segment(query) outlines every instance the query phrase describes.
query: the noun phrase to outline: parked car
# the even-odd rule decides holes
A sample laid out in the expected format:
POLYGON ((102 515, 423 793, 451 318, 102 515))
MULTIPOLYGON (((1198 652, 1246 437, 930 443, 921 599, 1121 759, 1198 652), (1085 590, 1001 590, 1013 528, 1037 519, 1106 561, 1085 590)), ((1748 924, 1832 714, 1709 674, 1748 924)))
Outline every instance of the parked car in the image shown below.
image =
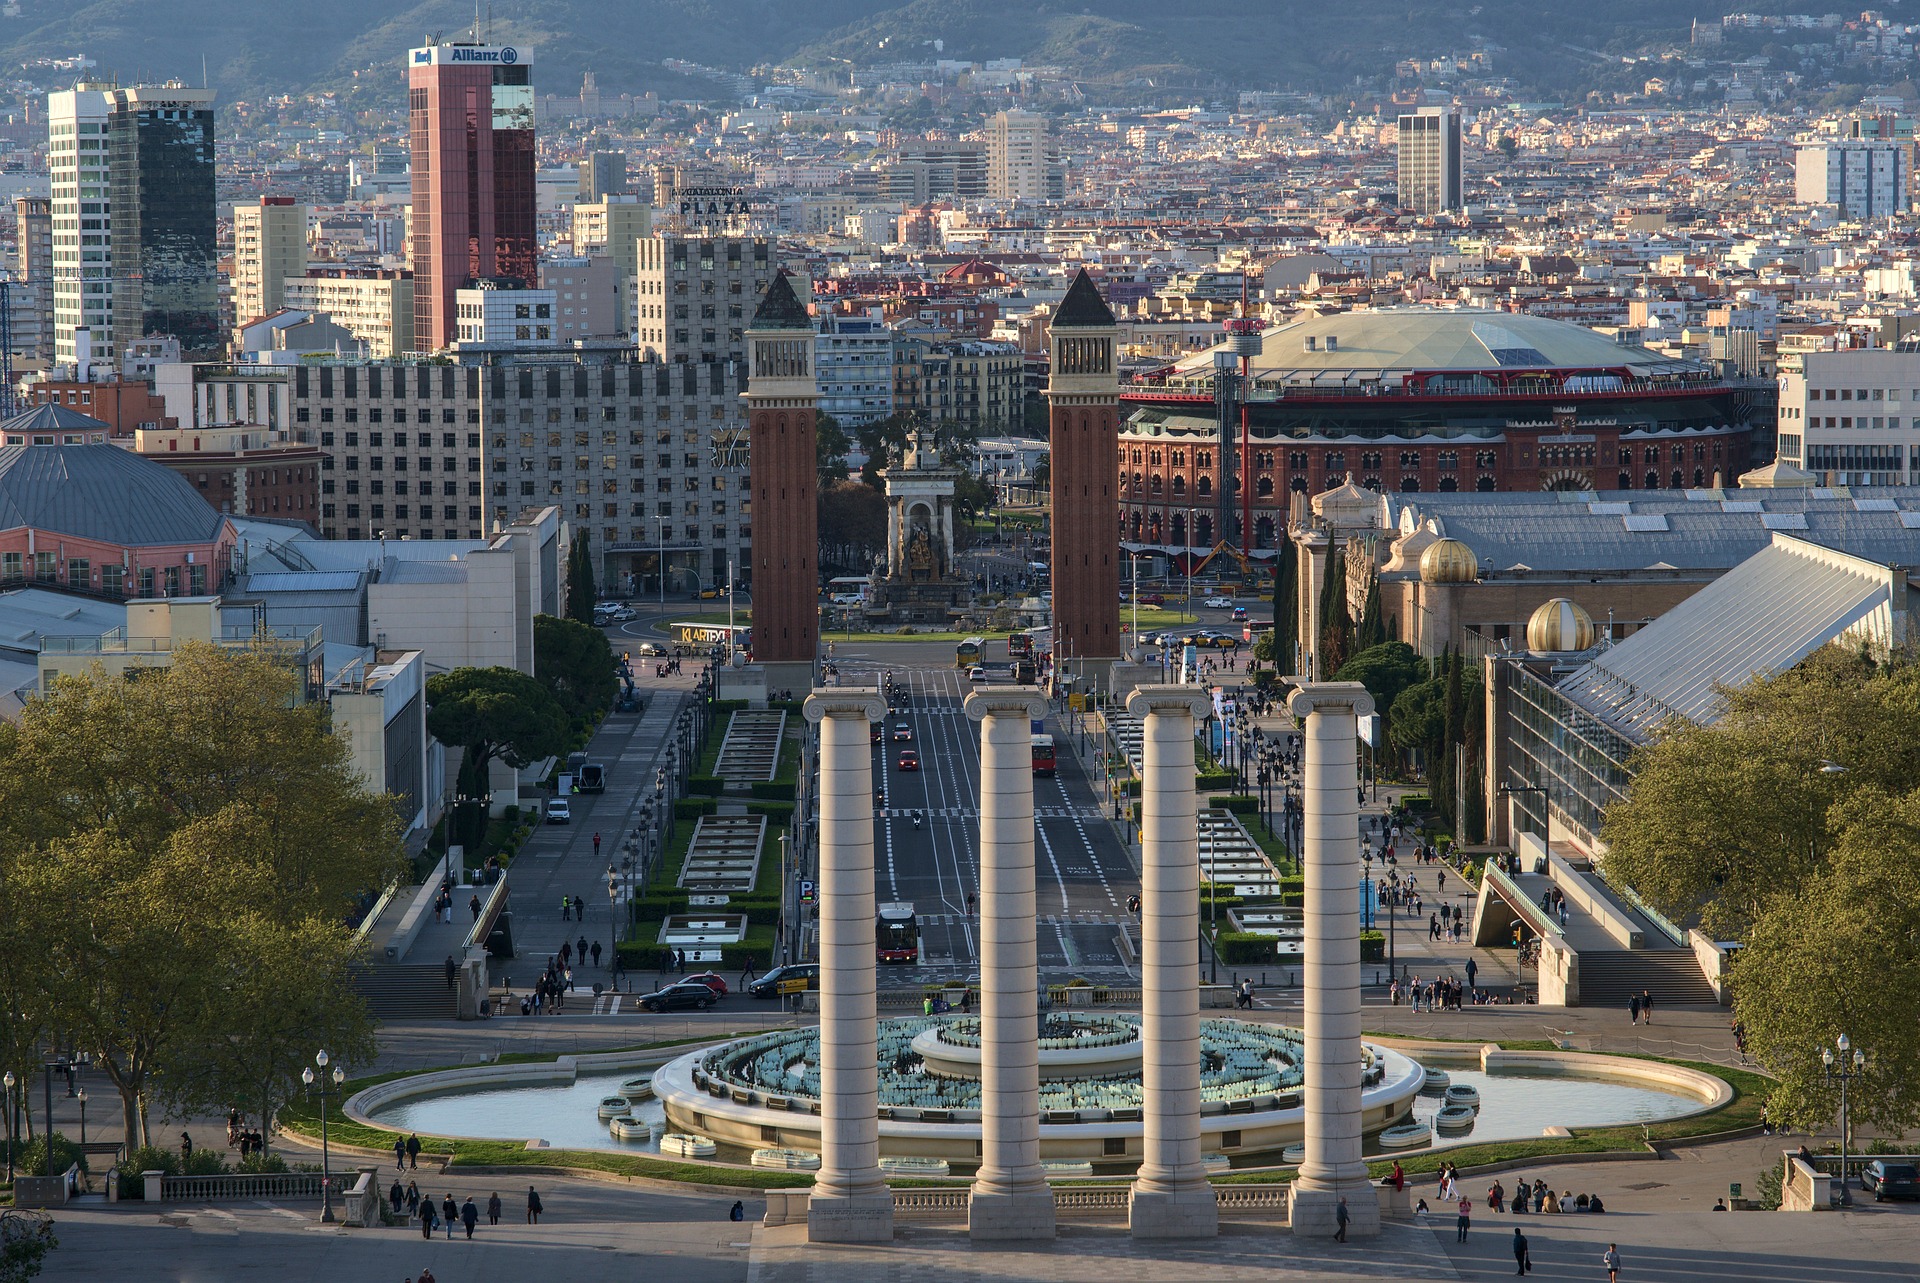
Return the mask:
POLYGON ((780 983, 787 980, 805 979, 809 990, 818 989, 819 965, 815 962, 787 964, 770 970, 749 983, 746 989, 749 995, 756 998, 766 998, 778 996, 780 983))
POLYGON ((559 824, 571 824, 570 801, 565 798, 556 798, 547 803, 545 822, 550 825, 559 824))
POLYGON ((1231 608, 1234 604, 1231 598, 1220 596, 1215 596, 1204 599, 1204 606, 1211 609, 1222 609, 1231 608))
POLYGON ((718 995, 707 985, 692 982, 680 982, 637 998, 638 1004, 650 1012, 710 1008, 717 1000, 718 995))
POLYGON ((1911 1163, 1876 1159, 1869 1162, 1862 1168, 1859 1178, 1862 1189, 1874 1192, 1878 1202, 1890 1199, 1920 1200, 1920 1168, 1911 1163))
POLYGON ((725 978, 711 971, 683 977, 677 984, 704 984, 718 996, 725 996, 730 992, 725 978))
POLYGON ((911 749, 905 749, 899 754, 897 766, 900 771, 918 772, 921 768, 917 752, 911 749))

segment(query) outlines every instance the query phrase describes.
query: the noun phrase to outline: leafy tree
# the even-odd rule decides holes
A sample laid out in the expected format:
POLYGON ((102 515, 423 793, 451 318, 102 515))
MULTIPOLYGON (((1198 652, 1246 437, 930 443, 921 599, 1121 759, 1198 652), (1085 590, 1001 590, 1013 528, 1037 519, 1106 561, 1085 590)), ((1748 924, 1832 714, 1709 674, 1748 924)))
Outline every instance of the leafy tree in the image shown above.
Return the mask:
POLYGON ((618 687, 612 650, 604 631, 589 624, 542 614, 534 620, 534 651, 536 676, 576 724, 583 726, 610 709, 618 687))
POLYGON ((301 1071, 313 1064, 316 1050, 327 1049, 333 1065, 371 1064, 376 1054, 371 1018, 349 975, 358 950, 352 934, 340 923, 311 917, 285 925, 254 915, 245 915, 228 923, 212 982, 198 994, 203 1005, 180 1015, 184 1025, 173 1069, 161 1078, 157 1094, 175 1115, 222 1113, 235 1106, 254 1117, 263 1135, 271 1134, 281 1108, 303 1089, 301 1071))
POLYGON ((0 1212, 0 1283, 27 1283, 39 1275, 45 1256, 59 1245, 51 1218, 42 1212, 21 1212, 9 1209, 0 1212))
POLYGON ((848 456, 855 440, 833 416, 818 412, 815 421, 818 485, 822 491, 849 478, 848 456))
POLYGON ((989 483, 970 472, 965 472, 955 484, 954 503, 956 514, 963 522, 969 522, 991 511, 995 498, 995 491, 989 483))
POLYGON ((882 488, 883 481, 879 473, 903 457, 909 435, 916 423, 914 415, 908 411, 898 413, 855 427, 855 436, 866 459, 861 476, 862 481, 877 490, 882 488))
POLYGON ((1429 679, 1404 689, 1395 699, 1388 714, 1387 725, 1389 743, 1410 763, 1426 765, 1438 759, 1444 748, 1445 716, 1444 683, 1429 679))
POLYGON ((593 609, 597 594, 590 543, 590 535, 585 527, 575 527, 569 553, 565 614, 567 618, 588 625, 593 624, 593 609))
POLYGON ((1051 475, 1050 454, 1042 454, 1037 459, 1031 472, 1031 482, 1034 488, 1050 493, 1051 475))
POLYGON ((818 535, 823 550, 821 561, 843 565, 863 565, 885 546, 887 517, 885 497, 876 489, 862 482, 847 480, 822 488, 817 499, 818 535))
POLYGON ((1402 692, 1427 679, 1428 665, 1407 643, 1394 641, 1382 643, 1361 651, 1348 660, 1334 675, 1336 681, 1360 681, 1374 698, 1376 708, 1382 713, 1384 729, 1390 738, 1392 731, 1392 708, 1402 692))
POLYGON ((470 768, 478 781, 488 780, 491 763, 497 759, 517 770, 566 751, 569 729, 566 711, 544 683, 511 667, 460 668, 428 678, 429 729, 439 741, 465 749, 465 770, 470 768))

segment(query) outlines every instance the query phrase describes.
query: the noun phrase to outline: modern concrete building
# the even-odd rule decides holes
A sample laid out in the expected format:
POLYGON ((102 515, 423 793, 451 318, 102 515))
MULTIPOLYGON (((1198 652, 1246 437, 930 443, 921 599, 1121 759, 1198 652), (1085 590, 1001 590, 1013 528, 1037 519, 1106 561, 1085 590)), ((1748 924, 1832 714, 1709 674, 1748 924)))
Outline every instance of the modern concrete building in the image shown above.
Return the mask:
POLYGON ((1119 389, 1116 356, 1118 332, 1116 319, 1083 268, 1075 278, 1054 317, 1050 332, 1052 359, 1048 389, 1053 509, 1052 562, 1055 660, 1066 671, 1084 676, 1081 689, 1107 686, 1107 671, 1126 649, 1119 628, 1118 467, 1119 389))
POLYGON ((639 240, 634 298, 636 346, 641 353, 666 362, 744 361, 746 357, 745 327, 748 319, 781 267, 774 243, 764 237, 659 232, 639 240))
POLYGON ((1803 353, 1784 362, 1778 378, 1778 456, 1781 462, 1801 468, 1834 486, 1884 486, 1920 483, 1920 352, 1904 347, 1803 353))
POLYGON ((87 81, 49 95, 49 165, 52 175, 54 342, 56 360, 72 365, 77 357, 75 330, 88 329, 94 349, 114 360, 123 344, 153 334, 173 335, 188 349, 210 353, 221 345, 214 189, 213 90, 173 84, 121 88, 109 82, 87 81))
POLYGON ((999 112, 987 122, 986 172, 987 196, 997 200, 1035 202, 1061 199, 1064 195, 1064 173, 1058 154, 1051 148, 1047 118, 1036 114, 1012 110, 999 112))
POLYGON ((867 314, 855 316, 829 313, 821 317, 815 347, 815 366, 819 387, 818 409, 849 428, 887 417, 894 412, 894 333, 875 308, 867 314))
POLYGON ((1456 109, 1430 107, 1398 116, 1398 200, 1401 207, 1424 215, 1461 210, 1463 206, 1461 119, 1456 109))
POLYGON ((17 245, 13 279, 8 293, 10 334, 16 369, 28 364, 50 362, 53 356, 52 333, 52 202, 49 197, 22 196, 15 199, 17 245))
POLYGON ((621 318, 623 285, 616 262, 606 254, 542 258, 538 285, 555 295, 554 334, 556 342, 565 347, 577 341, 627 341, 627 333, 621 318))
POLYGON ((452 346, 459 350, 488 349, 525 351, 556 348, 559 344, 556 321, 557 297, 555 290, 523 287, 518 282, 480 278, 455 292, 456 328, 452 346))
POLYGON ((926 204, 935 200, 978 201, 990 196, 988 145, 978 140, 917 140, 902 143, 883 174, 883 185, 878 194, 913 204, 926 204))
POLYGON ((1847 138, 1801 143, 1795 151, 1795 197, 1800 203, 1838 206, 1843 216, 1855 220, 1885 218, 1910 211, 1912 142, 1887 139, 1847 138))
POLYGON ((611 197, 623 195, 627 190, 627 158, 623 152, 591 152, 579 164, 579 181, 577 197, 579 203, 601 202, 611 197))
POLYGON ((234 240, 232 283, 234 315, 237 323, 271 314, 286 305, 286 278, 304 276, 308 259, 308 208, 289 197, 261 196, 257 203, 235 205, 233 212, 234 240))
POLYGON ((411 145, 411 265, 416 278, 414 351, 429 353, 443 349, 457 338, 456 293, 476 279, 507 278, 531 286, 537 275, 534 97, 530 74, 530 49, 450 41, 409 51, 409 122, 411 145))
POLYGON ((283 281, 283 305, 327 315, 366 346, 366 355, 372 360, 392 360, 411 349, 414 335, 414 275, 409 269, 310 267, 301 276, 283 281))
POLYGON ((783 273, 775 276, 758 305, 748 332, 749 379, 745 395, 749 417, 752 498, 759 527, 774 536, 753 542, 750 579, 754 594, 753 657, 767 668, 770 686, 810 688, 818 641, 817 474, 815 407, 818 395, 813 363, 815 335, 812 320, 783 273))

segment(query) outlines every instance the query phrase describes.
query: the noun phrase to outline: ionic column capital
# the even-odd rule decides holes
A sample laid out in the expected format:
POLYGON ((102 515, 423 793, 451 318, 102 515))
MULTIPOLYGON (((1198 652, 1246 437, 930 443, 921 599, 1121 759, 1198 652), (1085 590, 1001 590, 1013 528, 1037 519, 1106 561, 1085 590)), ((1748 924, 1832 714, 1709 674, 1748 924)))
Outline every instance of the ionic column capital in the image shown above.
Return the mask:
POLYGON ((887 705, 875 687, 837 687, 817 689, 809 695, 803 706, 803 714, 808 722, 818 724, 829 718, 859 719, 870 723, 880 721, 885 717, 887 705))
POLYGON ((1356 682, 1303 682, 1298 685, 1288 700, 1288 709, 1294 716, 1305 717, 1317 712, 1348 712, 1357 717, 1372 714, 1375 710, 1375 701, 1363 684, 1356 682))
POLYGON ((1126 709, 1128 713, 1143 720, 1152 712, 1187 712, 1198 721, 1213 713, 1212 701, 1205 692, 1190 686, 1171 684, 1155 684, 1136 687, 1126 698, 1126 709))
POLYGON ((970 692, 963 702, 964 712, 970 721, 982 722, 989 716, 1023 717, 1030 720, 1045 717, 1047 710, 1047 703, 1039 688, 1034 686, 1002 686, 970 692))

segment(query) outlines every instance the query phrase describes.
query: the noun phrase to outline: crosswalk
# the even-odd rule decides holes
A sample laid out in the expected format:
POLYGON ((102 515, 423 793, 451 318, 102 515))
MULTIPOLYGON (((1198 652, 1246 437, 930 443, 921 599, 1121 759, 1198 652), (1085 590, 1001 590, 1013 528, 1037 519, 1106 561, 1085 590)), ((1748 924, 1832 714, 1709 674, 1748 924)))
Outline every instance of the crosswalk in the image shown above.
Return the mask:
MULTIPOLYGON (((968 806, 914 808, 902 807, 876 808, 876 817, 883 819, 910 819, 916 815, 926 819, 963 820, 977 820, 979 813, 978 807, 968 806)), ((1035 819, 1098 820, 1103 816, 1098 806, 1041 805, 1034 808, 1035 819)))
MULTIPOLYGON (((1071 912, 1066 914, 1051 914, 1038 916, 1037 923, 1048 926, 1116 926, 1133 921, 1131 916, 1092 912, 1071 912)), ((917 921, 923 926, 954 926, 976 922, 977 917, 962 913, 916 914, 917 921)))

